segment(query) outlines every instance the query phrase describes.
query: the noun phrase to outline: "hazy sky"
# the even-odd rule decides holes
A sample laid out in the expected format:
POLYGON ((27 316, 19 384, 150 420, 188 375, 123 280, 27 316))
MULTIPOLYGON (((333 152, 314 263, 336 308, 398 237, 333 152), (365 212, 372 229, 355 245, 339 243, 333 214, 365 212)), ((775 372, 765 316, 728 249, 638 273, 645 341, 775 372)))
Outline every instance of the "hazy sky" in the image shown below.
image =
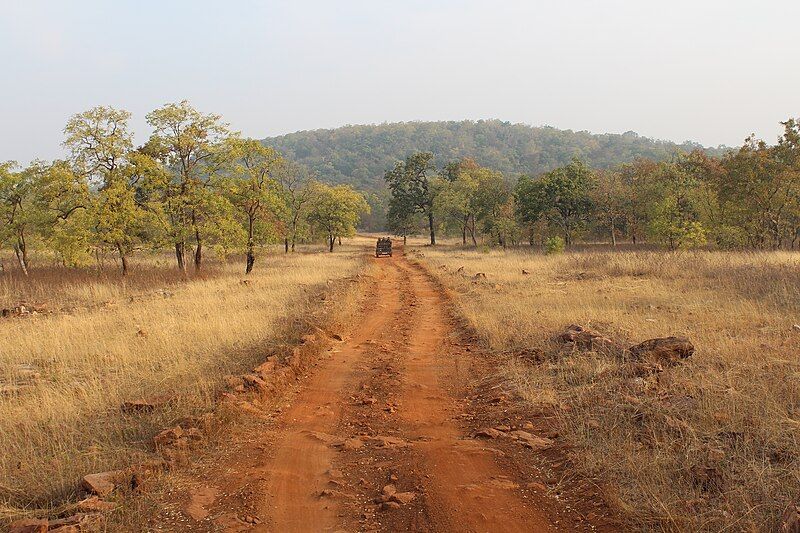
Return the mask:
POLYGON ((641 135, 677 141, 696 140, 707 145, 738 144, 751 131, 773 143, 780 130, 778 122, 800 114, 800 40, 797 35, 800 0, 673 0, 431 1, 401 0, 257 1, 142 0, 64 1, 0 0, 0 160, 61 157, 62 128, 70 115, 102 103, 131 110, 138 143, 149 134, 143 115, 164 103, 186 99, 201 110, 222 114, 235 130, 257 138, 299 130, 389 121, 496 118, 516 122, 598 132, 638 131, 641 135))

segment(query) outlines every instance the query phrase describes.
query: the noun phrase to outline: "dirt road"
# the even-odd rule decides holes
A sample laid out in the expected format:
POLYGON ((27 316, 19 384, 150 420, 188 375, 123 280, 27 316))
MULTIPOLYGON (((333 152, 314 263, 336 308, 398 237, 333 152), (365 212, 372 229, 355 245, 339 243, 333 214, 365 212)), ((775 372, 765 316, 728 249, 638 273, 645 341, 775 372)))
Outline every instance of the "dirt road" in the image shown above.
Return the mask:
MULTIPOLYGON (((491 365, 459 338, 442 293, 423 268, 396 254, 394 258, 376 259, 360 320, 352 334, 334 347, 303 382, 274 421, 270 432, 253 436, 237 453, 198 475, 200 480, 184 509, 193 511, 185 530, 292 532, 359 531, 519 532, 595 531, 584 510, 577 510, 558 498, 530 465, 547 439, 539 438, 531 424, 480 431, 476 421, 486 418, 475 410, 475 383, 491 373, 491 365)), ((502 396, 482 398, 493 406, 506 400, 502 396)))

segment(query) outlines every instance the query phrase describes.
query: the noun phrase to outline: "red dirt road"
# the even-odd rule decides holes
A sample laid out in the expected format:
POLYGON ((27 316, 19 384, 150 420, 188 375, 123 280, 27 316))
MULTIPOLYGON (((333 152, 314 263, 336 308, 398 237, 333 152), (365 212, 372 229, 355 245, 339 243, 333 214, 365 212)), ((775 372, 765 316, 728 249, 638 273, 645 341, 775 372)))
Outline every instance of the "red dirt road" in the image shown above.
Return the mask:
POLYGON ((470 399, 477 381, 491 373, 490 364, 473 349, 459 341, 458 330, 448 312, 446 297, 422 268, 396 253, 394 258, 375 259, 359 320, 352 333, 322 357, 314 370, 303 381, 264 434, 248 434, 246 443, 237 443, 237 452, 196 473, 196 486, 186 508, 193 506, 193 519, 183 522, 182 530, 291 532, 358 531, 512 532, 597 531, 585 514, 552 495, 534 469, 528 467, 538 452, 523 447, 515 438, 477 439, 473 420, 479 418, 470 399), (198 503, 197 493, 207 497, 198 503))

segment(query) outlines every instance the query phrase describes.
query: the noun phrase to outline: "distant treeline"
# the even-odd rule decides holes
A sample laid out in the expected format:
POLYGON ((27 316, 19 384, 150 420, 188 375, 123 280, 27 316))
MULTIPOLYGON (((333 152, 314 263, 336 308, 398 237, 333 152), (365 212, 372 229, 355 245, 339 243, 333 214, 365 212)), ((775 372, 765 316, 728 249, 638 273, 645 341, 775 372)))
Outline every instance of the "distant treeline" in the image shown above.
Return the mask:
POLYGON ((699 148, 686 152, 678 152, 663 160, 641 157, 603 169, 578 157, 545 173, 523 175, 517 179, 467 157, 436 167, 431 152, 417 152, 384 174, 391 194, 386 222, 398 236, 419 232, 424 225, 433 245, 437 232, 460 235, 464 244, 492 243, 506 247, 524 242, 545 244, 550 250, 573 244, 578 239, 603 239, 615 245, 620 237, 636 243, 644 239, 662 244, 671 249, 696 247, 711 244, 721 248, 796 249, 800 246, 800 123, 793 118, 783 123, 785 129, 775 146, 751 137, 739 148, 716 157, 699 148))
MULTIPOLYGON (((450 161, 470 158, 478 164, 502 172, 505 176, 537 175, 568 163, 575 158, 594 168, 607 168, 639 158, 663 160, 678 152, 690 152, 703 147, 695 143, 678 144, 641 137, 633 132, 621 134, 595 134, 545 127, 534 127, 495 120, 466 121, 414 122, 348 126, 326 130, 303 131, 266 139, 265 143, 334 183, 346 183, 366 191, 380 191, 384 189, 382 178, 385 171, 410 154, 420 151, 434 153, 434 164, 443 165, 450 161)), ((712 155, 722 155, 723 149, 703 149, 712 155)))
POLYGON ((246 256, 246 272, 252 271, 258 248, 271 242, 283 242, 286 251, 293 250, 297 241, 324 238, 331 252, 338 238, 353 234, 361 216, 370 210, 363 196, 347 185, 330 186, 315 180, 305 168, 290 161, 258 140, 246 139, 231 131, 218 115, 201 113, 184 101, 156 109, 145 117, 154 131, 144 146, 134 147, 129 126, 130 112, 99 106, 71 117, 64 130, 68 159, 49 162, 37 161, 22 169, 14 162, 0 163, 0 251, 12 250, 22 271, 27 275, 33 250, 47 251, 68 267, 91 264, 107 252, 117 255, 123 274, 127 274, 129 255, 138 250, 174 250, 176 266, 185 273, 191 260, 198 271, 208 248, 224 254, 241 250, 246 256))

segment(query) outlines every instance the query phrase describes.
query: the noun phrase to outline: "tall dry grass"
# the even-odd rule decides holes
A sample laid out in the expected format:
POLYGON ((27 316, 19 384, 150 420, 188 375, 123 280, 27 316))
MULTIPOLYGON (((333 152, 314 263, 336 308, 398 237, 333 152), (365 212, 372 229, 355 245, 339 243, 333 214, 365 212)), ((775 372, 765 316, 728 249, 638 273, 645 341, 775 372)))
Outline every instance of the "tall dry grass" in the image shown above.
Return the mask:
POLYGON ((606 480, 607 498, 637 530, 692 531, 776 531, 784 509, 800 497, 800 332, 794 324, 800 324, 800 255, 791 253, 653 252, 591 252, 546 256, 524 250, 483 253, 452 248, 419 250, 425 263, 456 295, 458 309, 487 346, 505 354, 503 372, 529 403, 557 414, 563 435, 574 444, 573 464, 584 473, 606 480), (619 357, 593 352, 566 352, 554 337, 571 323, 588 326, 623 344, 670 335, 687 335, 697 347, 695 355, 679 367, 656 374, 636 377, 625 374, 619 357), (472 278, 476 272, 485 272, 486 280, 472 278))
POLYGON ((240 264, 218 264, 209 275, 186 282, 171 279, 169 274, 141 276, 153 285, 139 281, 123 284, 116 278, 57 284, 53 293, 31 281, 21 291, 13 292, 18 281, 3 286, 4 296, 14 301, 38 293, 56 309, 80 302, 80 306, 68 312, 0 320, 0 384, 31 384, 18 393, 0 395, 0 519, 18 516, 23 509, 48 507, 72 496, 81 475, 128 466, 151 456, 149 441, 155 433, 181 417, 198 414, 209 409, 225 375, 245 372, 284 342, 287 321, 306 316, 323 304, 318 296, 332 281, 354 275, 363 266, 363 251, 351 247, 340 253, 275 255, 262 259, 244 284, 240 264), (167 407, 147 414, 126 415, 119 412, 121 402, 163 394, 178 398, 167 407))

